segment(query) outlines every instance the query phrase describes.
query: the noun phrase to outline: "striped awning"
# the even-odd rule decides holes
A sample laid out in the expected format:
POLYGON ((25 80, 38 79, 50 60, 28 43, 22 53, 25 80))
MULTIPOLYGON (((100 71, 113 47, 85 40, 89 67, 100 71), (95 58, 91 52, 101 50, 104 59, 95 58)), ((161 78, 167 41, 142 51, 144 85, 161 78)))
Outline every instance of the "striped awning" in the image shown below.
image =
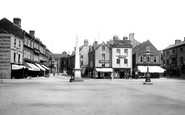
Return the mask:
POLYGON ((35 62, 36 66, 38 66, 41 70, 45 71, 47 70, 40 65, 41 64, 36 63, 35 62))

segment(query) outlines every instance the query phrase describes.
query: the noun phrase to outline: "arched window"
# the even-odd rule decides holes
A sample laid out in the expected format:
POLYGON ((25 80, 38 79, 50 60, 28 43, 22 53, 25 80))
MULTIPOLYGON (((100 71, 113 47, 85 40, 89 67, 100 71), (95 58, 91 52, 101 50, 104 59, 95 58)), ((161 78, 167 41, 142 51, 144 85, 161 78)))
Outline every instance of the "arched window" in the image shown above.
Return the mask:
POLYGON ((140 56, 140 62, 143 62, 143 58, 144 57, 140 56))

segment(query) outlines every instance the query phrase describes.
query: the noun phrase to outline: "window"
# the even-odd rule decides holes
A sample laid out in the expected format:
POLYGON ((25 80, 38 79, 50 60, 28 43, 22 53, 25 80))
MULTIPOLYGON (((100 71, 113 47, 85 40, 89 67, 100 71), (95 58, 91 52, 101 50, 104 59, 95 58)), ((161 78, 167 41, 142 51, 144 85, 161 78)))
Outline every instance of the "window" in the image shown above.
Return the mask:
POLYGON ((81 61, 81 66, 83 66, 83 61, 81 61))
POLYGON ((140 62, 143 62, 143 58, 144 57, 140 56, 140 62))
POLYGON ((19 47, 21 47, 21 41, 19 41, 19 47))
POLYGON ((124 64, 127 64, 128 63, 128 59, 124 59, 124 64))
POLYGON ((157 56, 154 56, 154 62, 157 62, 157 56))
POLYGON ((150 46, 146 46, 146 51, 149 51, 150 53, 150 46))
POLYGON ((120 53, 120 49, 117 49, 117 53, 120 53))
POLYGON ((165 60, 163 60, 163 64, 165 64, 165 60))
POLYGON ((16 47, 16 39, 14 39, 14 47, 16 47))
POLYGON ((183 48, 180 48, 180 52, 183 52, 183 48))
POLYGON ((14 62, 16 62, 16 53, 14 53, 14 62))
POLYGON ((20 53, 18 56, 18 63, 20 63, 20 53))
POLYGON ((103 44, 102 49, 102 51, 105 51, 105 46, 103 44))
POLYGON ((128 49, 124 49, 124 53, 127 54, 128 54, 128 49))
POLYGON ((183 64, 183 57, 180 57, 180 64, 183 64))
POLYGON ((172 51, 174 55, 175 51, 175 50, 172 51))
POLYGON ((82 60, 83 59, 83 55, 81 55, 82 60))
POLYGON ((117 62, 117 64, 120 64, 120 59, 118 57, 117 62))
POLYGON ((169 64, 169 60, 168 58, 166 63, 167 63, 168 66, 169 64))
POLYGON ((169 55, 169 51, 167 51, 167 55, 169 55))
POLYGON ((103 52, 102 57, 104 61, 105 59, 105 54, 103 52))
POLYGON ((102 67, 105 67, 105 63, 102 63, 102 67))

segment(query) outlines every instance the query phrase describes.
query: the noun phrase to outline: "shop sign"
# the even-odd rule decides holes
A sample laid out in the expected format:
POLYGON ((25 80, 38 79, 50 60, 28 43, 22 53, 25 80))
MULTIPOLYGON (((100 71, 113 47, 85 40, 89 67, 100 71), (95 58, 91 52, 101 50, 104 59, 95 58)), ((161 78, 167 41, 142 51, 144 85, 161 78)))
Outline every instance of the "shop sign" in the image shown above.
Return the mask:
POLYGON ((109 60, 99 60, 99 63, 109 63, 109 60))
POLYGON ((128 56, 124 55, 118 55, 118 58, 122 58, 124 59, 128 56))

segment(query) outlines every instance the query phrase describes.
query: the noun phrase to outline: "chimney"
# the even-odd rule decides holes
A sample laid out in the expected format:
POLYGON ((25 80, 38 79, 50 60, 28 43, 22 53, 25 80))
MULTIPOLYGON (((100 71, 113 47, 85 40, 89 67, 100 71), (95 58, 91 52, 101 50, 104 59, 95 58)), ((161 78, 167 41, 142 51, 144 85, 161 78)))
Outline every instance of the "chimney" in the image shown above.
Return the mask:
POLYGON ((130 33, 129 36, 129 40, 135 39, 134 38, 134 33, 130 33))
POLYGON ((17 26, 21 28, 21 19, 19 18, 13 18, 13 23, 17 25, 17 26))
POLYGON ((114 35, 113 38, 113 40, 118 40, 119 39, 117 35, 114 35))
POLYGON ((177 44, 181 42, 181 40, 175 40, 175 44, 177 44))
POLYGON ((95 41, 94 40, 94 45, 93 43, 94 49, 97 47, 97 43, 99 42, 95 41))
POLYGON ((128 40, 128 37, 123 37, 123 41, 128 40))
POLYGON ((88 40, 86 38, 84 41, 84 46, 88 46, 88 40))
POLYGON ((29 33, 32 37, 35 37, 35 31, 34 30, 30 30, 29 33))

